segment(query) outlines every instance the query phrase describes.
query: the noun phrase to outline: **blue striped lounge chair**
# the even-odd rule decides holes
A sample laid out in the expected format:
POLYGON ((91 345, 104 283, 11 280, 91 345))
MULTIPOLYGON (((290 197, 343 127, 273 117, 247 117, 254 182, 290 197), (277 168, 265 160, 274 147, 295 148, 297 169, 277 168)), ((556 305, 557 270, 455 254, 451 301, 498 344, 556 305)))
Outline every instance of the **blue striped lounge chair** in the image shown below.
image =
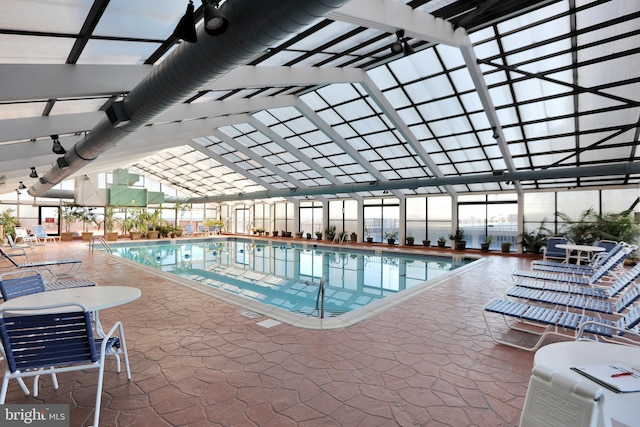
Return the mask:
POLYGON ((44 269, 55 278, 59 278, 66 277, 64 278, 74 277, 82 264, 82 260, 78 259, 43 260, 37 261, 29 261, 22 263, 17 263, 13 256, 9 254, 0 247, 0 259, 6 259, 14 267, 18 269, 44 269), (67 267, 67 270, 58 269, 59 266, 67 267))
POLYGON ((570 310, 547 307, 535 304, 528 304, 510 300, 496 299, 484 306, 483 315, 487 328, 494 342, 529 351, 536 351, 548 336, 555 336, 570 339, 589 336, 607 341, 629 344, 640 345, 640 331, 638 327, 640 320, 640 305, 635 305, 630 308, 628 313, 614 321, 570 310), (509 330, 523 332, 538 339, 531 345, 524 345, 510 334, 509 330), (493 322, 489 319, 489 314, 495 314, 502 318, 508 330, 500 334, 492 328, 493 322))
POLYGON ((535 260, 531 261, 531 269, 535 270, 566 273, 573 274, 573 272, 589 274, 605 263, 627 244, 620 243, 605 252, 598 253, 594 256, 591 263, 583 265, 581 264, 568 264, 564 262, 553 261, 535 260))
POLYGON ((565 273, 561 273, 533 270, 515 270, 512 275, 518 277, 525 277, 529 278, 585 285, 590 285, 596 283, 608 274, 615 273, 617 268, 622 265, 624 261, 637 247, 630 245, 619 251, 606 262, 590 274, 577 272, 565 273))
POLYGON ((599 298, 603 299, 614 298, 628 286, 635 282, 640 276, 640 264, 636 264, 635 266, 628 270, 613 283, 605 287, 587 286, 540 280, 522 278, 515 281, 515 287, 532 289, 539 291, 547 291, 559 293, 564 293, 583 296, 593 298, 599 298))
POLYGON ((546 261, 555 259, 564 260, 566 259, 566 250, 564 249, 557 248, 558 244, 568 244, 568 239, 561 237, 548 237, 546 244, 542 249, 543 253, 543 260, 546 261))

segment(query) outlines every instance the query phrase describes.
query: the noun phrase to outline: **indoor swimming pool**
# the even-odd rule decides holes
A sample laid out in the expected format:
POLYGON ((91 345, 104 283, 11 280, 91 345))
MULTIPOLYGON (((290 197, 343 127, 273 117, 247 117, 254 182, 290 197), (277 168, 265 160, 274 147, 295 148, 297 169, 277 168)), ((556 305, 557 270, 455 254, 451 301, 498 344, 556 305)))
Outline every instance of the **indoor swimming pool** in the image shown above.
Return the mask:
POLYGON ((364 250, 299 243, 285 243, 253 239, 232 238, 228 239, 197 239, 177 242, 157 241, 128 242, 111 245, 112 255, 167 273, 305 317, 328 318, 339 316, 413 289, 435 282, 455 270, 473 263, 477 258, 463 256, 455 257, 423 253, 417 254, 389 252, 381 249, 364 250))

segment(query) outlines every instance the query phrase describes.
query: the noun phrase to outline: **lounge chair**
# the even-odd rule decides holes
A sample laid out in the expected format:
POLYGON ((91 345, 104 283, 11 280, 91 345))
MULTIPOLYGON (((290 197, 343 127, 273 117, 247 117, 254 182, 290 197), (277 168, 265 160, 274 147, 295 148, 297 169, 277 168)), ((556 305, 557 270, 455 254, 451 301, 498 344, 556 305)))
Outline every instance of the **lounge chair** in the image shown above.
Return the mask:
POLYGON ((589 335, 621 343, 640 345, 640 331, 637 326, 640 322, 640 305, 631 306, 629 312, 615 321, 562 309, 551 308, 533 304, 527 304, 509 300, 497 299, 484 306, 483 315, 487 328, 494 342, 529 351, 533 351, 539 348, 547 336, 557 336, 567 339, 575 339, 580 336, 589 335), (501 316, 509 329, 527 333, 538 337, 537 341, 531 346, 524 346, 514 341, 501 338, 493 331, 487 313, 493 313, 501 316), (619 331, 614 336, 613 331, 619 331))
POLYGON ((37 243, 37 238, 36 240, 35 236, 30 235, 24 227, 15 227, 14 232, 15 230, 15 242, 18 243, 22 242, 23 243, 37 243))
POLYGON ((41 274, 38 270, 31 269, 7 272, 0 275, 0 293, 5 301, 17 297, 34 293, 70 288, 90 286, 96 286, 96 283, 87 279, 74 279, 62 280, 45 283, 41 274))
POLYGON ((607 275, 612 273, 616 273, 616 270, 623 262, 637 247, 630 245, 623 248, 611 257, 605 263, 589 274, 589 272, 584 273, 576 271, 572 271, 567 273, 559 273, 534 270, 515 270, 512 275, 518 277, 525 277, 529 278, 585 285, 590 285, 597 282, 607 275))
POLYGON ((12 256, 0 248, 0 259, 4 258, 8 260, 13 267, 20 269, 38 269, 40 268, 45 270, 55 278, 67 277, 74 277, 78 270, 82 264, 82 260, 76 259, 49 260, 33 261, 29 261, 22 263, 16 262, 12 256), (66 266, 68 270, 59 272, 56 271, 58 266, 66 266))
POLYGON ((553 261, 533 260, 531 263, 531 269, 535 270, 557 272, 587 272, 587 275, 605 263, 627 244, 623 243, 617 243, 615 246, 604 252, 597 253, 589 264, 568 264, 564 262, 553 261))
POLYGON ((199 231, 194 231, 191 225, 192 224, 186 224, 185 227, 184 232, 184 236, 187 237, 191 237, 202 236, 203 233, 199 231))
POLYGON ((546 246, 542 247, 543 257, 543 261, 554 260, 566 260, 567 258, 565 249, 556 248, 558 244, 565 244, 569 243, 567 239, 563 237, 548 237, 546 246))
POLYGON ((11 235, 7 234, 6 236, 9 247, 8 253, 19 256, 22 255, 26 257, 29 261, 33 261, 29 257, 28 253, 34 256, 34 260, 39 254, 43 252, 44 248, 44 244, 31 242, 29 243, 16 243, 11 235))
POLYGON ((42 225, 35 225, 31 228, 38 242, 43 243, 52 242, 56 243, 60 241, 60 236, 50 235, 47 233, 46 228, 42 225))
MULTIPOLYGON (((530 289, 534 292, 529 295, 533 295, 537 292, 545 292, 562 293, 583 296, 593 298, 607 299, 615 297, 640 277, 640 264, 636 264, 634 267, 628 270, 613 283, 606 287, 585 286, 528 279, 520 279, 515 282, 515 288, 530 289)), ((511 290, 506 293, 512 293, 516 297, 522 297, 526 298, 527 292, 511 290)))
POLYGON ((507 291, 506 295, 513 298, 522 299, 536 303, 541 303, 555 306, 556 307, 564 307, 587 311, 591 311, 608 315, 619 314, 629 306, 637 301, 640 297, 640 285, 635 285, 628 291, 623 294, 622 297, 615 301, 608 299, 587 297, 583 295, 578 295, 567 293, 548 291, 519 287, 514 287, 507 291))
MULTIPOLYGON (((25 377, 34 377, 34 397, 38 392, 38 378, 43 374, 98 368, 98 374, 93 426, 98 427, 105 363, 105 356, 110 355, 123 355, 128 379, 132 378, 122 323, 117 321, 103 338, 95 338, 90 314, 86 306, 79 303, 63 303, 65 304, 25 308, 14 311, 7 309, 0 309, 0 335, 7 363, 0 393, 0 405, 5 403, 9 379, 15 378, 20 381, 25 377)), ((120 362, 116 368, 120 373, 120 362)), ((53 385, 57 389, 57 381, 53 385)))

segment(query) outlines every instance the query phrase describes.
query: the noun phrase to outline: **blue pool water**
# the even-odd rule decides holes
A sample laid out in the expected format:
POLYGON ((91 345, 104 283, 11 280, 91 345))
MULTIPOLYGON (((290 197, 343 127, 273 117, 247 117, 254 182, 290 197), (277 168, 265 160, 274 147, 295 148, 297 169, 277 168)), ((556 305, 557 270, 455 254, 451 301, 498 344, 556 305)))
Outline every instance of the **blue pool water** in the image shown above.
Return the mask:
POLYGON ((453 258, 448 256, 400 254, 378 250, 374 251, 337 249, 312 245, 286 244, 265 241, 258 243, 249 239, 213 240, 198 239, 193 241, 174 244, 159 242, 133 242, 125 246, 117 244, 111 246, 114 255, 235 294, 292 312, 307 316, 318 317, 322 306, 319 296, 321 278, 325 278, 324 318, 336 316, 442 276, 473 261, 473 258, 453 258))

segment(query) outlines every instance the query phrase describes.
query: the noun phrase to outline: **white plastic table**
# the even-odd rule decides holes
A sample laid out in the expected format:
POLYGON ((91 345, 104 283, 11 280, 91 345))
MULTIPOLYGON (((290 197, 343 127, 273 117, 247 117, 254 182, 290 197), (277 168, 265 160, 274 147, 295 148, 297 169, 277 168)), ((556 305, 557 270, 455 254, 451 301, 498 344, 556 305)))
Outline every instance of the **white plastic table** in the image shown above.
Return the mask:
POLYGON ((99 335, 104 335, 98 316, 98 311, 124 304, 135 300, 141 296, 141 292, 138 288, 125 286, 90 286, 84 287, 72 288, 42 292, 32 294, 14 298, 0 304, 0 310, 11 309, 15 310, 20 308, 44 306, 69 302, 74 303, 80 303, 86 306, 88 310, 93 313, 96 325, 96 333, 99 335))
POLYGON ((581 264, 581 261, 589 261, 591 257, 594 252, 600 252, 605 251, 605 248, 600 246, 587 245, 565 244, 559 244, 555 247, 566 250, 566 254, 565 263, 569 263, 570 259, 572 258, 576 259, 576 264, 581 264), (573 251, 577 252, 574 256, 573 251))
MULTIPOLYGON (((615 362, 620 362, 632 368, 640 368, 640 347, 636 347, 591 341, 573 341, 571 342, 562 342, 549 344, 539 349, 534 355, 534 365, 543 365, 557 370, 563 374, 588 382, 591 380, 576 372, 572 371, 570 367, 605 364, 615 362)), ((640 420, 640 393, 616 393, 603 387, 613 427, 627 426, 632 427, 637 427, 640 420)))

